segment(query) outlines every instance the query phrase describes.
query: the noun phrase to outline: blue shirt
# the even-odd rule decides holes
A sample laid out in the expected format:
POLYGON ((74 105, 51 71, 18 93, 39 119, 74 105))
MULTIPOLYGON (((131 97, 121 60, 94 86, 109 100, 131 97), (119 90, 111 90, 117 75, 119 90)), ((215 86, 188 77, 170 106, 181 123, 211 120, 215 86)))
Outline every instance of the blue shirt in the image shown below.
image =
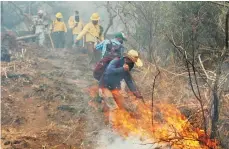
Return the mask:
POLYGON ((119 59, 117 58, 116 58, 112 60, 107 67, 101 79, 100 78, 99 86, 107 88, 111 90, 116 89, 120 89, 121 87, 120 81, 124 79, 127 85, 132 92, 135 92, 136 90, 136 88, 130 75, 130 72, 124 70, 123 66, 125 62, 124 63, 124 58, 119 59))
MULTIPOLYGON (((115 39, 107 40, 109 39, 104 40, 98 44, 96 46, 96 50, 98 50, 102 51, 102 56, 103 58, 105 54, 107 49, 107 45, 110 44, 111 41, 113 45, 122 45, 118 40, 114 38, 115 39)), ((123 55, 124 51, 124 47, 122 47, 120 53, 121 51, 121 57, 123 55)))

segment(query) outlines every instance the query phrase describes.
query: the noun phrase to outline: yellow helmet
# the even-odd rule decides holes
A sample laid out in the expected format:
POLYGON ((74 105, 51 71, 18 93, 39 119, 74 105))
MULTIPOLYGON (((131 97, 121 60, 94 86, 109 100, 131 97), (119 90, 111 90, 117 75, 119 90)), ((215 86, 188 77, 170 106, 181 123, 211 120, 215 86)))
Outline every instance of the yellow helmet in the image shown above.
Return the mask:
POLYGON ((59 12, 56 14, 56 18, 63 18, 62 14, 59 12))
POLYGON ((98 13, 93 13, 90 18, 90 19, 94 21, 98 21, 100 18, 98 13))
POLYGON ((130 50, 126 53, 124 53, 124 57, 126 57, 133 61, 138 67, 144 66, 143 65, 143 63, 139 57, 139 53, 135 50, 132 49, 130 50))

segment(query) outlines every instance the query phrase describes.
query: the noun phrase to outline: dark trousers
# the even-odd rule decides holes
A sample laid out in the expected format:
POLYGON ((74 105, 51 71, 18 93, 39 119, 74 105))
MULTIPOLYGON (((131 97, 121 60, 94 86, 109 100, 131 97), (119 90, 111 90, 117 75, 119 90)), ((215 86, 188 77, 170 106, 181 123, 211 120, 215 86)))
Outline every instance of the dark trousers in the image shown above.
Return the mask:
POLYGON ((87 42, 86 44, 88 52, 89 62, 89 64, 93 64, 97 62, 101 59, 101 52, 95 49, 94 46, 94 42, 87 42))
POLYGON ((53 32, 52 35, 54 46, 56 48, 64 48, 65 42, 65 35, 64 37, 65 33, 64 31, 59 31, 61 32, 53 32))

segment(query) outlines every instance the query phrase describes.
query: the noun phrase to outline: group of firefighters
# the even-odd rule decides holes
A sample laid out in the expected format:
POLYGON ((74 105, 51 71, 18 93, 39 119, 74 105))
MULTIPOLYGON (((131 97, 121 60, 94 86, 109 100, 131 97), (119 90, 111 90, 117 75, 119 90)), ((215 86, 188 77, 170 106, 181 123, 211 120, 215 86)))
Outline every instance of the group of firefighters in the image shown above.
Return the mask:
MULTIPOLYGON (((70 31, 71 29, 73 40, 73 41, 72 45, 74 49, 77 45, 79 47, 83 47, 85 42, 85 46, 88 51, 89 57, 91 58, 91 62, 95 61, 95 57, 98 57, 98 53, 93 54, 94 45, 99 42, 104 40, 103 33, 102 35, 103 30, 102 26, 99 23, 100 18, 98 13, 93 13, 90 18, 91 22, 85 25, 84 24, 82 20, 79 16, 79 11, 76 10, 74 15, 69 17, 68 23, 68 27, 70 31)), ((39 34, 37 40, 40 46, 43 46, 45 41, 45 33, 49 32, 49 38, 53 47, 58 49, 60 48, 64 48, 65 46, 65 36, 67 32, 67 28, 63 20, 63 16, 61 12, 56 13, 55 17, 56 17, 49 25, 47 19, 45 19, 44 12, 43 10, 39 10, 37 15, 34 19, 34 23, 32 27, 34 31, 35 34, 39 34)))
MULTIPOLYGON (((99 81, 99 94, 102 100, 104 113, 109 115, 109 112, 118 108, 125 109, 124 102, 124 96, 120 92, 124 82, 125 81, 128 87, 133 94, 138 98, 142 98, 142 96, 137 89, 133 79, 131 76, 130 72, 135 65, 141 67, 143 64, 139 57, 139 53, 135 50, 131 50, 125 51, 123 44, 126 39, 125 35, 121 32, 116 33, 114 38, 110 40, 106 39, 104 41, 103 32, 103 28, 99 24, 100 17, 98 13, 93 13, 90 18, 91 22, 85 25, 84 24, 79 16, 79 12, 75 10, 75 14, 69 18, 68 23, 68 27, 71 29, 73 37, 73 48, 77 46, 81 47, 85 44, 88 53, 89 59, 89 63, 97 63, 94 72, 96 75, 96 71, 100 72, 101 70, 96 69, 104 69, 101 74, 98 78, 94 77, 99 81)), ((52 41, 55 48, 64 48, 64 43, 65 33, 67 32, 67 28, 63 20, 63 15, 59 12, 56 14, 56 18, 49 26, 51 33, 50 37, 52 41)), ((48 25, 43 18, 43 14, 44 12, 40 10, 34 24, 35 29, 35 33, 39 33, 38 40, 41 47, 44 43, 44 30, 48 27, 48 25)))

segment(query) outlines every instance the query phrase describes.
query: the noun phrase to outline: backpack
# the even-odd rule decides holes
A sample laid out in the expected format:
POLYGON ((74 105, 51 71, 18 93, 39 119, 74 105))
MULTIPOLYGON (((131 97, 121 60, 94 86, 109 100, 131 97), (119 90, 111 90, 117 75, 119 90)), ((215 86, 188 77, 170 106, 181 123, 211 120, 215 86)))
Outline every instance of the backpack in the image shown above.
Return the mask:
POLYGON ((110 61, 114 60, 113 59, 113 57, 105 57, 103 58, 96 64, 94 69, 93 72, 93 77, 97 80, 99 81, 103 74, 107 66, 109 65, 110 61))
POLYGON ((124 47, 120 44, 121 45, 115 45, 117 44, 114 45, 110 39, 110 43, 108 44, 107 45, 105 53, 103 57, 108 57, 106 56, 110 57, 114 57, 113 58, 117 57, 121 57, 122 55, 122 51, 123 53, 122 48, 124 47))
POLYGON ((110 42, 107 46, 105 53, 102 59, 96 64, 94 69, 93 72, 93 77, 97 80, 99 81, 103 74, 107 66, 109 65, 110 61, 111 61, 116 57, 121 57, 122 51, 121 51, 123 46, 120 44, 121 45, 116 45, 112 44, 111 39, 110 42))

